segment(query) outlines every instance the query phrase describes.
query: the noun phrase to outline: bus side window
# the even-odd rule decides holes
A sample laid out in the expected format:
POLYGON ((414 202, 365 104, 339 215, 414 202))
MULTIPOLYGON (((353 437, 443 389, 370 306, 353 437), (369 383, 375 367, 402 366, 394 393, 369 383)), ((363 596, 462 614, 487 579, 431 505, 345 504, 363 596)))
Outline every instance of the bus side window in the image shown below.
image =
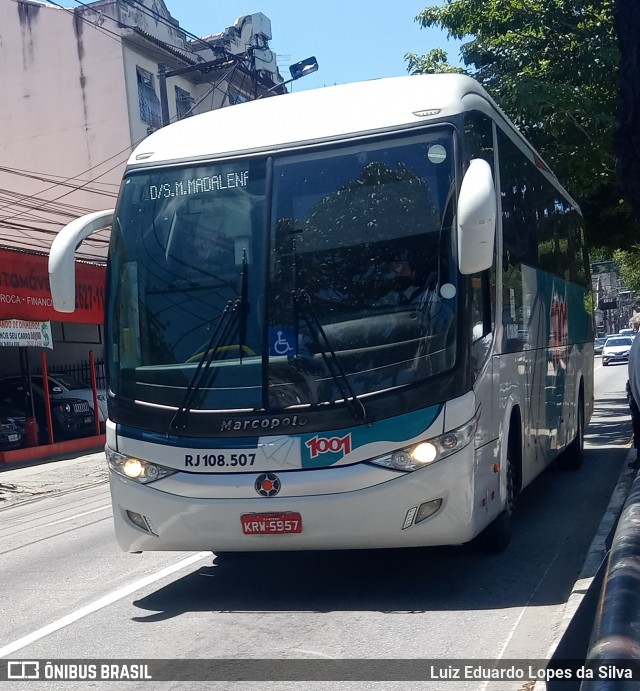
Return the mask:
POLYGON ((489 271, 485 271, 471 277, 471 313, 472 343, 491 333, 493 329, 492 323, 491 306, 491 291, 489 271))
POLYGON ((492 301, 490 271, 485 271, 471 277, 471 316, 470 320, 471 336, 471 359, 473 371, 477 374, 490 351, 492 339, 493 326, 491 308, 492 301))
MULTIPOLYGON (((470 277, 471 284, 470 288, 471 314, 470 322, 473 366, 477 372, 489 352, 492 338, 493 326, 493 318, 491 306, 495 296, 496 277, 494 257, 494 267, 488 271, 477 274, 470 277)), ((464 158, 467 162, 473 159, 479 158, 487 161, 494 168, 494 129, 492 121, 483 113, 479 111, 470 111, 465 113, 464 130, 464 158)))

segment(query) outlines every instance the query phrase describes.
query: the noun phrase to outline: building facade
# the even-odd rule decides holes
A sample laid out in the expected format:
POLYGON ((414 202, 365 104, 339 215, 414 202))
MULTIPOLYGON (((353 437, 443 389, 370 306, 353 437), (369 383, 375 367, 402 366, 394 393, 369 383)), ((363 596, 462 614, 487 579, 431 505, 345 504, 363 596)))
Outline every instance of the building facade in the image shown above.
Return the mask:
MULTIPOLYGON (((47 253, 54 233, 71 219, 88 211, 113 207, 124 165, 133 147, 163 123, 159 75, 162 65, 169 71, 186 71, 166 80, 166 106, 169 121, 248 100, 282 82, 274 54, 269 48, 271 28, 269 19, 260 13, 239 18, 232 27, 202 39, 190 38, 160 0, 101 0, 65 10, 45 3, 20 0, 0 3, 0 82, 5 86, 0 110, 0 246, 47 253)), ((107 237, 93 239, 80 252, 89 260, 105 260, 107 237)))
POLYGON ((637 314, 640 306, 632 291, 625 286, 619 274, 619 268, 614 260, 605 260, 591 263, 591 268, 596 336, 602 337, 617 333, 621 328, 629 328, 631 319, 637 314))
POLYGON ((96 303, 67 320, 51 308, 45 257, 56 233, 69 221, 91 211, 113 208, 126 161, 135 146, 164 123, 255 98, 283 83, 274 54, 270 49, 271 27, 269 19, 260 13, 241 17, 226 30, 200 38, 183 30, 161 0, 100 0, 65 8, 28 0, 0 1, 0 82, 4 86, 0 111, 0 328, 8 338, 0 342, 0 376, 38 369, 43 351, 51 368, 76 368, 91 350, 98 362, 103 356, 101 291, 109 236, 107 232, 90 237, 77 254, 92 267, 82 293, 96 303), (18 346, 11 340, 17 332, 36 333, 35 323, 47 324, 42 333, 51 334, 54 347, 18 346))

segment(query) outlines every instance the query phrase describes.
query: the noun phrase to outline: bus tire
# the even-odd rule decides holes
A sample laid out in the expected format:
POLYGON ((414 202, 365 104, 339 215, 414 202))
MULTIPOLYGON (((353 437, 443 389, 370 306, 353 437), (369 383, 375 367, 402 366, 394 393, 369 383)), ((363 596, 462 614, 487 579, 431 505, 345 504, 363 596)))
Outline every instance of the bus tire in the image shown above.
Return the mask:
POLYGON ((512 518, 517 490, 515 477, 517 460, 515 456, 517 452, 515 444, 520 444, 518 435, 511 431, 509 437, 507 454, 506 485, 506 492, 507 496, 504 510, 476 537, 476 545, 480 552, 487 554, 495 554, 504 551, 511 541, 512 533, 512 518))
POLYGON ((577 426, 576 435, 574 439, 558 457, 558 466, 561 470, 576 471, 582 467, 584 459, 584 409, 582 390, 579 395, 576 425, 577 426))

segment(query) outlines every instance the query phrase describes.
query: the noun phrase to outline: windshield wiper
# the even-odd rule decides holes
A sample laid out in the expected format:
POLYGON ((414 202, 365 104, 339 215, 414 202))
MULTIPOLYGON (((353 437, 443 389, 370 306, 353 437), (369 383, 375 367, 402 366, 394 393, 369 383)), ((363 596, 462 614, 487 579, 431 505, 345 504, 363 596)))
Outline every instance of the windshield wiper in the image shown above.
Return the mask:
POLYGON ((248 293, 248 268, 246 256, 246 250, 243 250, 240 296, 227 302, 216 327, 202 355, 198 361, 196 369, 192 376, 178 410, 170 422, 170 429, 175 430, 186 429, 188 415, 191 409, 194 396, 201 387, 212 363, 217 359, 221 346, 225 343, 235 316, 240 319, 238 338, 239 342, 240 362, 242 362, 247 330, 247 319, 249 310, 248 293))
POLYGON ((210 366, 220 352, 220 348, 224 343, 229 332, 231 324, 235 321, 234 316, 241 314, 242 306, 241 297, 227 302, 216 327, 199 360, 195 370, 188 385, 181 403, 169 426, 173 430, 186 429, 187 417, 192 405, 194 396, 201 387, 210 366))
POLYGON ((239 308, 240 310, 239 342, 240 356, 240 362, 242 362, 242 356, 246 342, 247 330, 247 322, 249 309, 248 294, 248 276, 247 253, 246 249, 243 249, 241 279, 240 302, 239 308))
POLYGON ((366 408, 353 389, 344 371, 334 350, 331 345, 324 329, 313 308, 309 294, 301 289, 294 289, 292 295, 294 305, 305 321, 313 337, 333 380, 353 414, 354 418, 357 422, 366 422, 367 418, 366 408))

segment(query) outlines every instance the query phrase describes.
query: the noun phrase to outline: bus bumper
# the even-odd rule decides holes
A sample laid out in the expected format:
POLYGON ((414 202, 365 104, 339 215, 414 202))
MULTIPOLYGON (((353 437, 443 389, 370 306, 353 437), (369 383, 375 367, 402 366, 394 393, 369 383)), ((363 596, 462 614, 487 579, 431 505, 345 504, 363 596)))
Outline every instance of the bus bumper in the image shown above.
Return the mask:
POLYGON ((113 511, 118 544, 123 551, 189 550, 236 551, 279 551, 387 548, 462 544, 470 540, 501 511, 497 475, 488 478, 495 486, 493 490, 482 482, 482 473, 472 473, 471 448, 443 462, 415 472, 393 477, 389 482, 353 491, 315 496, 256 498, 196 498, 167 493, 124 478, 111 472, 113 511), (244 514, 300 514, 302 532, 277 534, 246 534, 241 518, 244 514), (438 500, 442 502, 434 514, 416 524, 422 505, 438 500))

